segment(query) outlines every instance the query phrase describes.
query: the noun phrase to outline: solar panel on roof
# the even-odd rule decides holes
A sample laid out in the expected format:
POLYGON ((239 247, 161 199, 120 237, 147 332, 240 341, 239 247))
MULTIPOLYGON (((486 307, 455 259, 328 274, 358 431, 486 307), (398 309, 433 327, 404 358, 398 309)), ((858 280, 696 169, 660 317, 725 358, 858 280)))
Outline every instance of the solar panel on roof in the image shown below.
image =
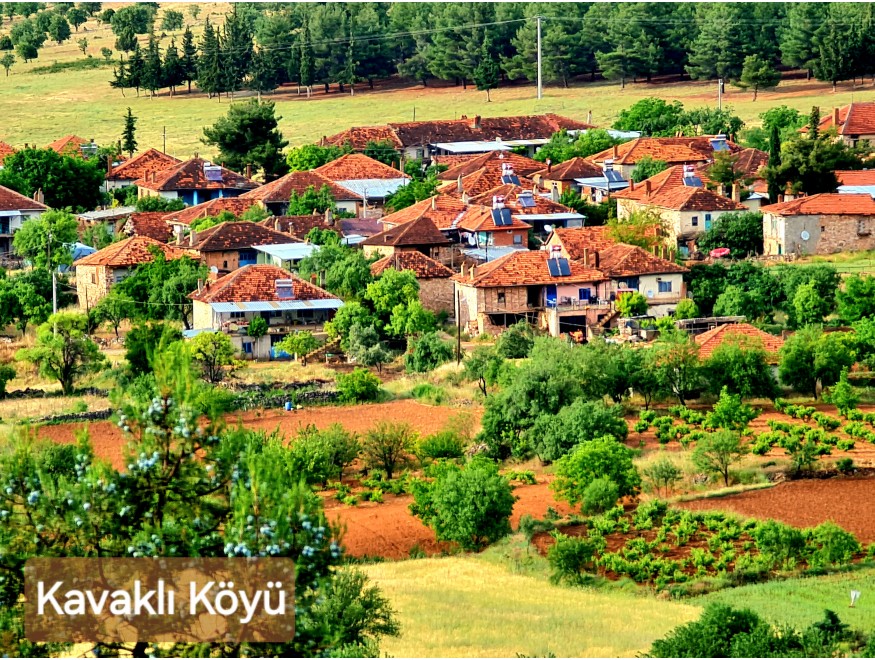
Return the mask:
POLYGON ((504 175, 500 178, 503 184, 507 184, 520 185, 519 178, 515 175, 504 175))
POLYGON ((610 183, 614 183, 625 182, 620 172, 615 170, 605 170, 604 173, 605 177, 610 183))
POLYGON ((705 186, 702 181, 698 176, 693 175, 689 176, 684 176, 683 181, 684 185, 690 187, 696 187, 700 188, 705 186))
POLYGON ((205 178, 209 181, 222 181, 222 168, 219 166, 204 166, 204 172, 205 178))
POLYGON ((534 208, 536 205, 534 198, 530 195, 519 195, 518 199, 520 206, 524 208, 534 208))
POLYGON ((500 209, 501 217, 505 226, 511 226, 513 223, 512 215, 511 214, 511 210, 506 208, 500 209))
POLYGON ((571 272, 569 263, 566 258, 557 258, 556 260, 558 264, 559 272, 560 276, 570 276, 571 272))
POLYGON ((508 226, 512 225, 512 219, 510 210, 505 208, 500 208, 498 209, 492 209, 491 214, 495 226, 508 226))
POLYGON ((558 259, 548 259, 547 263, 549 274, 553 277, 558 277, 560 273, 559 272, 558 259))

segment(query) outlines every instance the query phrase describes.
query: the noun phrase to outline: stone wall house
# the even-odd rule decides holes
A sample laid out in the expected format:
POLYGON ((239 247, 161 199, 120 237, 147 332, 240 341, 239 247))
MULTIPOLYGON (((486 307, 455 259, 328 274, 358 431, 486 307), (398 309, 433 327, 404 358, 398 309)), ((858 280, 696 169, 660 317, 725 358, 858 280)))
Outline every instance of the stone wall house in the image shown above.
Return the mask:
POLYGON ((187 240, 183 240, 183 244, 187 242, 187 248, 199 256, 200 260, 212 271, 221 274, 233 271, 241 267, 258 263, 258 253, 253 246, 260 245, 275 245, 292 243, 296 240, 289 235, 274 230, 257 223, 246 221, 225 222, 199 232, 191 231, 187 240))
POLYGON ((168 199, 180 199, 189 207, 220 197, 236 197, 259 186, 259 184, 242 175, 203 159, 196 157, 162 171, 153 171, 132 183, 138 187, 138 197, 156 196, 168 199))
MULTIPOLYGON (((819 131, 824 132, 832 129, 836 131, 837 139, 852 147, 856 147, 862 142, 867 141, 875 145, 875 102, 869 101, 867 102, 855 102, 840 108, 833 108, 832 112, 826 112, 822 114, 819 126, 819 131)), ((801 128, 800 133, 808 133, 808 126, 801 128)))
POLYGON ((73 265, 76 272, 76 286, 79 306, 83 311, 94 307, 101 299, 107 295, 114 285, 128 277, 140 264, 150 262, 154 259, 153 250, 160 250, 168 260, 180 258, 186 254, 182 250, 145 236, 134 236, 115 243, 76 261, 73 265))
POLYGON ((453 272, 450 268, 429 257, 417 251, 400 251, 384 257, 371 265, 371 272, 374 277, 378 277, 386 270, 391 268, 400 271, 408 270, 413 272, 420 286, 419 298, 423 307, 436 313, 441 312, 446 312, 450 314, 454 313, 454 284, 452 280, 453 272))
POLYGON ((327 187, 335 201, 335 206, 337 210, 359 215, 362 209, 362 200, 361 196, 314 171, 294 171, 282 177, 241 195, 241 198, 254 200, 271 214, 277 216, 283 216, 287 214, 292 193, 302 197, 310 187, 317 193, 321 191, 323 187, 327 187))
POLYGON ((646 158, 666 162, 669 166, 682 165, 700 165, 714 161, 714 153, 720 151, 739 152, 741 148, 722 134, 715 136, 679 137, 642 137, 614 146, 588 157, 589 161, 603 167, 607 160, 612 164, 614 170, 618 171, 628 181, 637 164, 646 158))
POLYGON ((110 168, 106 176, 105 189, 108 191, 133 185, 136 180, 148 178, 152 173, 160 172, 180 164, 179 159, 151 148, 110 168))
POLYGON ((434 251, 451 243, 437 227, 433 221, 423 215, 409 222, 391 227, 362 241, 361 245, 366 256, 377 254, 383 256, 389 256, 396 252, 409 251, 418 251, 427 256, 433 256, 434 251))
POLYGON ((875 201, 870 194, 854 194, 824 193, 769 205, 762 208, 763 218, 764 253, 768 255, 787 255, 830 254, 840 252, 866 251, 875 249, 875 201))

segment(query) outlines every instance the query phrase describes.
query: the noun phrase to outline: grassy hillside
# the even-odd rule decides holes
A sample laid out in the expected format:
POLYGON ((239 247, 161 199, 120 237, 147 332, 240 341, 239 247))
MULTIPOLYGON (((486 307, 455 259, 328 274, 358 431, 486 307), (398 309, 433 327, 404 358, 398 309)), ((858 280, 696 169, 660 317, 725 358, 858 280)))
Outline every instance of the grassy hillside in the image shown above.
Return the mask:
MULTIPOLYGON (((114 49, 114 37, 108 28, 91 19, 62 46, 47 42, 36 63, 17 62, 8 78, 0 76, 0 139, 19 146, 25 143, 44 145, 64 134, 74 133, 103 142, 119 139, 123 114, 129 105, 139 119, 137 136, 141 146, 162 146, 162 132, 166 126, 168 151, 183 158, 204 149, 200 142, 202 128, 226 112, 228 101, 183 92, 171 99, 166 91, 153 99, 110 88, 111 67, 46 74, 33 74, 37 67, 83 59, 74 41, 84 36, 89 40, 88 52, 99 59, 101 46, 114 49)), ((365 85, 359 85, 353 98, 334 91, 326 97, 319 88, 311 100, 298 96, 295 88, 285 88, 273 96, 282 115, 281 128, 292 145, 312 141, 354 125, 402 121, 417 119, 453 118, 463 114, 500 115, 556 112, 583 119, 591 110, 596 124, 609 125, 622 109, 647 95, 680 100, 690 107, 716 104, 716 84, 712 82, 688 82, 663 84, 631 83, 622 91, 616 83, 579 83, 569 88, 546 87, 543 100, 537 102, 533 85, 500 88, 492 94, 492 103, 485 103, 485 93, 444 85, 433 87, 387 85, 370 92, 365 85)), ((777 90, 761 93, 756 103, 751 102, 752 94, 727 86, 724 102, 749 123, 757 123, 757 115, 771 106, 785 104, 807 112, 814 103, 826 108, 875 97, 871 83, 853 90, 848 82, 833 95, 828 84, 787 79, 777 90)), ((207 14, 218 23, 228 6, 209 3, 196 21, 185 15, 197 35, 207 14)), ((174 37, 181 43, 181 32, 164 36, 162 48, 174 37)), ((0 33, 9 30, 6 22, 0 33)))
POLYGON ((400 638, 383 640, 381 651, 395 657, 514 657, 518 654, 543 658, 551 653, 558 657, 630 657, 647 650, 652 642, 676 626, 697 617, 698 607, 617 592, 602 592, 553 586, 542 577, 510 571, 508 567, 479 556, 461 556, 377 564, 366 567, 367 572, 386 594, 397 611, 402 628, 400 638))

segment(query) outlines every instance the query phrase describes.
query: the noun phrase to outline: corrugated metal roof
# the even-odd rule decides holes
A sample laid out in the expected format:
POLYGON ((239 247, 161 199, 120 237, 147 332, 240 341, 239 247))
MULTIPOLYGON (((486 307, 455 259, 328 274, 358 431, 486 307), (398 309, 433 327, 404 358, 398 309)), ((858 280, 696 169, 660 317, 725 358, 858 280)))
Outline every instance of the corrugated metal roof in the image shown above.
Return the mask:
POLYGON ((518 251, 527 251, 527 247, 497 246, 492 246, 488 248, 483 248, 463 249, 462 253, 475 259, 485 261, 492 261, 499 258, 518 251))
POLYGON ((313 309, 337 309, 344 304, 340 299, 316 299, 311 300, 265 301, 241 302, 224 302, 210 303, 211 308, 217 313, 244 312, 281 311, 313 309))
POLYGON ((290 243, 289 244, 259 245, 253 246, 253 248, 259 251, 281 260, 299 260, 309 256, 319 247, 309 243, 290 243))
POLYGON ((396 192, 399 188, 408 183, 409 179, 403 178, 398 178, 394 179, 372 179, 346 180, 336 181, 335 183, 355 193, 363 198, 372 199, 383 199, 396 192))
POLYGON ((626 189, 629 185, 628 181, 609 182, 605 177, 587 177, 585 178, 576 178, 573 180, 583 186, 603 190, 621 190, 626 189))
POLYGON ((121 206, 119 207, 105 209, 78 214, 78 218, 88 221, 94 221, 103 219, 116 218, 122 217, 136 212, 136 206, 121 206))
POLYGON ((837 192, 841 194, 869 194, 875 198, 875 185, 842 185, 837 188, 837 192))
POLYGON ((535 220, 582 220, 586 217, 576 212, 559 212, 561 213, 543 214, 524 214, 514 215, 513 217, 524 221, 535 220))
POLYGON ((464 141, 462 142, 448 142, 434 143, 432 146, 438 149, 452 153, 462 154, 473 153, 484 153, 492 151, 508 151, 512 150, 512 146, 508 143, 493 141, 464 141))

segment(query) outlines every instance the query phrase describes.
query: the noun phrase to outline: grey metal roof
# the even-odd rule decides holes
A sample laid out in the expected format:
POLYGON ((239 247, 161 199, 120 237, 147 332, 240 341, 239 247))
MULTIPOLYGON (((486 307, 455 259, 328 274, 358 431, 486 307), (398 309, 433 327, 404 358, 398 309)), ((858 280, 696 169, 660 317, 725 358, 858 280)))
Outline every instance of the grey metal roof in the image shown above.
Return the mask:
POLYGON ((837 188, 837 192, 841 194, 868 194, 874 198, 875 198, 875 185, 842 185, 837 188))
POLYGON ((518 251, 526 251, 529 249, 523 246, 519 247, 505 246, 491 246, 488 248, 481 248, 463 249, 462 253, 475 259, 485 261, 491 261, 518 251))
POLYGON ((447 152, 460 154, 473 153, 485 153, 493 151, 510 151, 513 147, 509 144, 503 142, 493 141, 463 141, 461 142, 447 142, 435 143, 431 145, 436 148, 447 152))
POLYGON ((95 221, 122 217, 133 214, 136 210, 136 206, 121 206, 119 207, 111 208, 83 213, 79 213, 77 217, 87 221, 95 221))
POLYGON ((319 247, 310 243, 295 242, 295 243, 268 245, 259 245, 253 246, 254 249, 281 260, 299 260, 309 256, 319 247))
POLYGON ((273 301, 231 302, 224 302, 210 303, 210 307, 218 313, 242 312, 282 311, 312 309, 337 309, 343 306, 343 301, 336 299, 317 299, 315 300, 295 300, 273 301))
POLYGON ((514 215, 513 217, 524 221, 531 220, 582 220, 586 217, 576 212, 559 212, 561 213, 539 214, 524 214, 514 215))
POLYGON ((603 190, 621 190, 626 189, 629 185, 628 181, 613 181, 609 182, 605 177, 587 177, 583 178, 576 178, 573 180, 583 186, 603 190))
POLYGON ((335 183, 349 190, 364 199, 384 199, 395 192, 410 180, 406 178, 395 178, 393 179, 367 179, 345 180, 334 181, 335 183))

